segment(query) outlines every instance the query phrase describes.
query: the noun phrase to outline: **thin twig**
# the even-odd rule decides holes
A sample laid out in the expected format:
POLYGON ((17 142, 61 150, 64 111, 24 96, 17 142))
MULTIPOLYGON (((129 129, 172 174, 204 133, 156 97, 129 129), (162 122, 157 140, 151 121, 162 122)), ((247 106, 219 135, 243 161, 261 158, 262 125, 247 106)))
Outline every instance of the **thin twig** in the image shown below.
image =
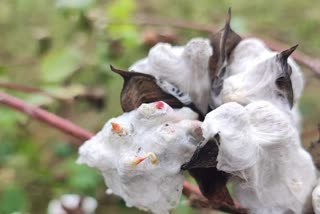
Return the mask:
MULTIPOLYGON (((29 104, 15 97, 3 92, 0 92, 0 103, 30 116, 33 118, 45 123, 61 131, 66 134, 70 135, 82 141, 85 141, 91 138, 94 134, 88 131, 83 129, 71 122, 56 115, 38 107, 29 104)), ((224 211, 226 207, 223 205, 214 205, 210 204, 208 200, 201 194, 199 188, 185 181, 183 185, 183 193, 188 197, 192 196, 196 196, 194 200, 201 201, 203 207, 216 208, 216 207, 224 211)), ((243 213, 240 209, 233 207, 228 207, 232 213, 243 213)), ((83 143, 78 141, 77 145, 81 145, 83 143)))
MULTIPOLYGON (((43 122, 67 134, 79 139, 80 140, 84 141, 91 138, 93 134, 83 129, 69 121, 58 116, 54 114, 44 110, 40 108, 29 104, 15 97, 3 92, 0 92, 0 103, 30 116, 33 118, 43 122)), ((77 144, 80 145, 79 141, 77 144)))
MULTIPOLYGON (((126 24, 145 25, 167 26, 177 28, 186 29, 205 32, 210 33, 215 33, 220 29, 212 25, 201 24, 185 20, 175 20, 156 17, 149 17, 137 19, 131 22, 108 22, 109 25, 122 25, 126 24)), ((316 74, 316 76, 320 78, 320 59, 312 57, 302 52, 297 50, 292 56, 297 62, 306 67, 312 71, 316 74)), ((270 49, 277 51, 281 51, 288 48, 290 45, 285 44, 275 40, 263 38, 259 37, 265 42, 270 49)), ((253 37, 258 37, 253 35, 244 35, 244 38, 253 37)))
POLYGON ((19 91, 29 93, 39 93, 47 96, 58 100, 62 99, 46 91, 35 87, 19 84, 8 82, 2 82, 1 80, 0 85, 0 87, 3 88, 19 91))

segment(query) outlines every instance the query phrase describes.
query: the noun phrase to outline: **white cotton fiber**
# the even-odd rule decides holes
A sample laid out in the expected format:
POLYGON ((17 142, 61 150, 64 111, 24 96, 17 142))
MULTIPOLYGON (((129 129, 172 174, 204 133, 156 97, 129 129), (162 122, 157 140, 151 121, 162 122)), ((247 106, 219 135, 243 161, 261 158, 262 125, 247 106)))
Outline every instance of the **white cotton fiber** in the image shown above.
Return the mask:
POLYGON ((109 189, 115 194, 123 198, 128 206, 134 206, 158 214, 167 213, 176 206, 181 195, 184 176, 180 170, 180 166, 189 160, 194 152, 198 143, 202 137, 200 128, 201 122, 195 120, 199 116, 188 108, 175 110, 163 102, 159 102, 148 104, 142 104, 138 109, 115 118, 110 119, 99 133, 91 139, 87 141, 80 147, 78 163, 84 163, 100 170, 104 177, 105 182, 109 189))
POLYGON ((312 201, 313 209, 315 213, 316 214, 320 214, 320 180, 318 180, 317 185, 314 189, 312 193, 312 201))
POLYGON ((291 67, 292 72, 290 77, 292 85, 294 101, 293 99, 294 107, 291 109, 287 99, 282 94, 276 84, 276 79, 280 77, 283 73, 283 69, 276 57, 278 53, 274 52, 267 48, 263 42, 257 39, 245 39, 238 44, 232 53, 227 68, 227 75, 226 75, 221 93, 218 98, 213 95, 211 99, 215 101, 217 106, 227 102, 237 102, 243 105, 256 101, 264 100, 270 102, 289 115, 295 123, 299 126, 299 113, 297 110, 297 102, 302 93, 303 87, 303 76, 300 69, 293 59, 289 58, 288 63, 291 67))
POLYGON ((187 43, 184 47, 180 46, 176 47, 166 43, 159 43, 152 48, 149 52, 148 57, 137 62, 130 67, 128 70, 149 74, 162 81, 158 81, 159 86, 165 91, 173 95, 186 104, 186 101, 181 96, 181 92, 190 96, 191 100, 199 110, 203 113, 207 112, 210 94, 211 82, 209 76, 209 58, 212 54, 212 49, 208 39, 194 38, 187 43), (167 82, 170 86, 169 88, 167 82))
POLYGON ((300 144, 299 134, 295 126, 291 122, 287 115, 269 102, 261 101, 257 102, 253 102, 244 107, 237 103, 232 102, 224 104, 211 112, 206 117, 202 125, 203 137, 208 140, 219 134, 220 140, 219 151, 217 159, 217 169, 234 174, 235 191, 235 195, 237 199, 243 207, 249 208, 251 213, 272 213, 279 214, 288 211, 293 211, 293 213, 302 213, 303 207, 309 193, 310 194, 316 179, 316 171, 310 155, 303 148, 300 144))

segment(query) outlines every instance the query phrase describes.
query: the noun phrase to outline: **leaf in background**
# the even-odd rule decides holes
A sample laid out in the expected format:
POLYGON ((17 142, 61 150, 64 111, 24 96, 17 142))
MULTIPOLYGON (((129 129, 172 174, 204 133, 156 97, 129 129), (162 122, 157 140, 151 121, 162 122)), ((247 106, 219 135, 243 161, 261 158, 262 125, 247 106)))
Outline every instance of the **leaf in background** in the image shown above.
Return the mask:
POLYGON ((25 95, 25 96, 24 100, 33 105, 38 106, 47 106, 51 104, 54 100, 54 99, 46 95, 40 94, 34 93, 36 94, 25 95))
POLYGON ((118 1, 113 1, 112 3, 108 5, 107 9, 107 13, 108 17, 114 20, 120 21, 124 21, 130 19, 134 12, 136 8, 135 1, 133 0, 116 0, 118 1))
POLYGON ((132 25, 125 24, 121 24, 121 22, 130 22, 134 14, 136 7, 135 1, 133 0, 117 0, 119 1, 114 1, 110 4, 107 6, 106 11, 107 16, 111 21, 120 22, 120 24, 117 24, 108 26, 107 31, 112 37, 123 40, 124 44, 125 47, 129 48, 138 44, 139 38, 139 34, 136 26, 132 25))
POLYGON ((74 190, 87 193, 94 192, 97 186, 101 179, 96 170, 90 168, 84 165, 80 165, 73 163, 74 164, 69 164, 69 170, 70 174, 68 177, 68 183, 74 190))
POLYGON ((10 159, 10 155, 14 152, 14 147, 12 143, 13 142, 3 141, 0 144, 0 164, 4 163, 9 157, 10 159))
POLYGON ((0 76, 1 76, 7 73, 7 69, 4 65, 0 65, 0 76))
POLYGON ((192 206, 191 208, 187 202, 188 199, 183 195, 182 195, 180 199, 180 201, 178 205, 173 212, 173 214, 193 214, 198 212, 194 210, 193 211, 192 206))
POLYGON ((62 157, 66 157, 72 154, 74 151, 73 147, 69 144, 64 142, 65 143, 55 143, 53 149, 54 147, 54 151, 56 155, 62 157))
POLYGON ((25 121, 27 117, 23 114, 15 111, 6 107, 4 107, 0 106, 0 113, 1 117, 0 118, 0 122, 1 132, 8 134, 14 134, 19 131, 16 126, 18 122, 23 122, 25 121))
POLYGON ((56 2, 56 6, 57 8, 66 9, 75 9, 84 10, 88 8, 94 4, 95 2, 95 0, 57 0, 56 2))
POLYGON ((23 211, 26 209, 27 199, 25 196, 25 192, 19 187, 15 185, 9 185, 11 186, 7 186, 3 192, 0 199, 0 213, 12 213, 16 211, 23 211))
POLYGON ((10 16, 11 16, 13 11, 11 6, 8 2, 4 1, 1 1, 0 4, 0 24, 4 24, 9 22, 10 20, 10 16))
POLYGON ((56 97, 61 99, 70 100, 76 97, 77 96, 82 95, 86 92, 86 88, 82 85, 76 84, 71 85, 62 87, 45 87, 45 91, 49 92, 52 95, 56 97))
POLYGON ((56 50, 52 51, 42 59, 40 66, 41 74, 41 78, 44 82, 59 83, 63 82, 65 79, 71 75, 80 67, 83 55, 77 50, 69 48, 65 48, 67 49, 56 50))

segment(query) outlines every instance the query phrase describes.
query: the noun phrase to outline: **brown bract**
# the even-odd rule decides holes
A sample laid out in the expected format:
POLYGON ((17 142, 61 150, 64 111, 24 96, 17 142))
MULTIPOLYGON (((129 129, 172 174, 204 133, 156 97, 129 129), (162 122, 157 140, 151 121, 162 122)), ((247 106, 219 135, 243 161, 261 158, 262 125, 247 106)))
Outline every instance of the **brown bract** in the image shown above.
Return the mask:
POLYGON ((124 112, 128 112, 133 110, 139 107, 143 103, 150 103, 161 100, 165 102, 173 108, 182 108, 183 104, 179 100, 173 96, 165 92, 157 85, 156 80, 153 76, 147 74, 136 72, 130 72, 118 69, 110 66, 112 71, 120 75, 124 80, 123 87, 121 92, 120 103, 121 101, 121 106, 124 112))
POLYGON ((226 22, 224 28, 219 31, 216 33, 209 36, 210 42, 213 49, 213 55, 210 57, 209 62, 210 76, 212 81, 215 79, 222 67, 224 63, 230 55, 232 51, 242 39, 239 35, 232 30, 230 26, 231 16, 231 9, 229 8, 226 22))

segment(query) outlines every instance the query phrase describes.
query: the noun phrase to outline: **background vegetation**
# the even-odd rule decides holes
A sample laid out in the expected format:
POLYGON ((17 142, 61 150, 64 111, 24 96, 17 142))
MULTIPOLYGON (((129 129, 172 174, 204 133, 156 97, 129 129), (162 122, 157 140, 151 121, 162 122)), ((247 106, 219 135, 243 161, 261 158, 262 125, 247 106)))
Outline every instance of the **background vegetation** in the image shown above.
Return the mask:
MULTIPOLYGON (((43 107, 73 121, 83 127, 94 132, 98 131, 110 117, 120 114, 119 95, 122 84, 121 78, 112 74, 109 68, 109 63, 125 69, 136 60, 146 55, 149 48, 150 39, 159 33, 168 35, 175 44, 183 44, 191 38, 197 36, 207 37, 207 34, 189 29, 176 29, 165 26, 146 26, 131 24, 138 17, 163 17, 167 20, 189 20, 222 27, 227 9, 231 5, 233 12, 232 26, 238 32, 244 34, 248 33, 276 39, 291 45, 299 43, 299 49, 314 56, 320 55, 320 1, 314 0, 295 1, 291 0, 248 1, 244 0, 231 1, 211 0, 178 0, 174 1, 166 0, 109 0, 0 0, 0 83, 9 82, 27 85, 43 89, 45 93, 28 93, 0 88, 29 102, 43 107)), ((128 209, 118 197, 105 196, 105 187, 101 177, 93 170, 83 166, 76 165, 77 148, 71 145, 75 140, 8 108, 0 105, 0 212, 5 214, 20 211, 30 213, 45 213, 49 201, 66 193, 75 193, 91 195, 97 198, 99 205, 97 213, 143 213, 135 209, 128 209)), ((320 118, 320 81, 309 71, 305 70, 306 88, 300 105, 304 119, 304 131, 314 129, 320 118)), ((183 200, 175 213, 194 213, 183 200)), ((304 138, 305 146, 316 138, 315 134, 304 138)))

